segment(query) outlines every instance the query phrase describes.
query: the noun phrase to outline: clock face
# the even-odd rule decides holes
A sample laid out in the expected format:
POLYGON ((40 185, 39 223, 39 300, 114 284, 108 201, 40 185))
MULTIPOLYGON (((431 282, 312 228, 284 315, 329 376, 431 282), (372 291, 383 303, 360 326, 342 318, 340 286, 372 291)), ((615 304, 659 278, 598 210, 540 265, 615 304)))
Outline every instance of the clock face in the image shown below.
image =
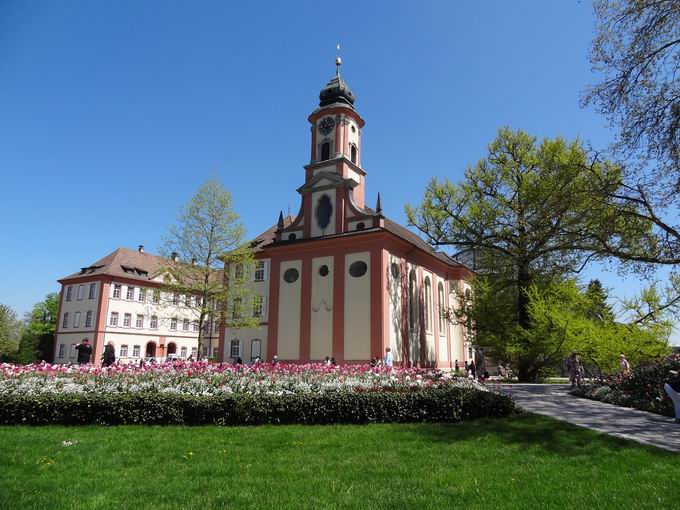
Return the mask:
POLYGON ((324 135, 328 135, 333 129, 335 125, 335 120, 331 117, 326 117, 321 120, 318 126, 318 130, 320 134, 324 135))

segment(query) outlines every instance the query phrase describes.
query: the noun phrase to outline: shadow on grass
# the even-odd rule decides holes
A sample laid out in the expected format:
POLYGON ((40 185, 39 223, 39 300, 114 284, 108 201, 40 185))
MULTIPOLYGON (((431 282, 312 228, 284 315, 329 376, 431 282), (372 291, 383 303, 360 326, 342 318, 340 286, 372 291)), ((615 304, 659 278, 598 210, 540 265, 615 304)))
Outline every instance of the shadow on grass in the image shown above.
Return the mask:
POLYGON ((677 454, 657 448, 636 443, 632 441, 603 434, 554 419, 531 414, 523 413, 508 418, 494 419, 482 419, 451 424, 443 424, 431 426, 404 428, 403 432, 413 435, 426 436, 428 440, 450 443, 469 441, 500 442, 513 445, 525 450, 538 449, 565 457, 604 455, 614 452, 629 449, 643 449, 655 455, 677 458, 677 454))

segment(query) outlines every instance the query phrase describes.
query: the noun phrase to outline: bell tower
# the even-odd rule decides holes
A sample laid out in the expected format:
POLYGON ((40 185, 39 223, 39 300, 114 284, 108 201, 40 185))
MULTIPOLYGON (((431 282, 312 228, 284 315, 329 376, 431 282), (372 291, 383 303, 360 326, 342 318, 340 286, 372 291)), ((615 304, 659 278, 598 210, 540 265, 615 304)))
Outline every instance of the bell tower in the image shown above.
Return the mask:
POLYGON ((305 168, 305 182, 297 191, 302 195, 302 206, 297 218, 288 226, 279 225, 277 240, 283 241, 304 238, 316 238, 345 233, 354 227, 347 222, 351 218, 360 218, 354 221, 364 228, 374 226, 372 220, 376 213, 365 208, 365 172, 362 166, 362 132, 365 122, 354 108, 355 96, 341 75, 342 59, 337 55, 335 74, 319 93, 319 106, 307 117, 311 125, 310 162, 305 168))

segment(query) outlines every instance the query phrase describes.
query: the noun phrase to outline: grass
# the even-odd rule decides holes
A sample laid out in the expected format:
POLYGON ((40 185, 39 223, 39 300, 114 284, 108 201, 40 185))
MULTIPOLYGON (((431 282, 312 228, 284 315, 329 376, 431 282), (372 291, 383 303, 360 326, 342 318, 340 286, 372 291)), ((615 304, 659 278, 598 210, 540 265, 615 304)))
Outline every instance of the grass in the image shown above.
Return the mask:
POLYGON ((0 427, 0 508, 135 509, 168 508, 311 508, 483 508, 676 508, 680 493, 680 455, 606 436, 543 417, 524 415, 502 420, 484 420, 454 424, 386 424, 362 426, 315 426, 211 427, 92 426, 0 427), (79 441, 66 447, 62 441, 79 441))

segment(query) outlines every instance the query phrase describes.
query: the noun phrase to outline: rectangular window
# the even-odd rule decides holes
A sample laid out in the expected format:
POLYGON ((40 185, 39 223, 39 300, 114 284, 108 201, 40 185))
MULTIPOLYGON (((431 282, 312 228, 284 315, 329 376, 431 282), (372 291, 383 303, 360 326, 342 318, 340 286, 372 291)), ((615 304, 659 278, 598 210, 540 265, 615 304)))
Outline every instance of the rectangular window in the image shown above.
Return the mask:
POLYGON ((180 350, 180 357, 185 358, 187 357, 187 348, 186 346, 182 346, 180 350))
POLYGON ((243 279, 243 264, 241 263, 237 263, 234 270, 234 274, 235 280, 239 281, 243 279))
POLYGON ((160 290, 156 289, 154 289, 152 295, 152 302, 155 303, 159 303, 160 301, 160 297, 161 295, 160 290))
POLYGON ((136 318, 135 327, 138 328, 143 328, 144 322, 144 316, 139 314, 135 316, 137 317, 136 318))
POLYGON ((194 322, 193 320, 193 331, 195 332, 199 331, 199 321, 195 320, 194 322))
POLYGON ((82 284, 78 286, 77 295, 77 300, 82 300, 84 297, 84 285, 82 284))
POLYGON ((189 327, 190 323, 189 319, 184 319, 183 322, 183 331, 189 331, 189 327))
POLYGON ((75 357, 76 353, 76 349, 75 348, 77 344, 73 343, 70 347, 70 352, 69 356, 72 358, 75 357))
POLYGON ((205 345, 202 349, 202 357, 207 357, 208 353, 208 347, 205 347, 205 345))
POLYGON ((121 285, 119 284, 114 284, 113 291, 113 298, 118 299, 120 299, 121 295, 121 285))
POLYGON ((196 359, 198 350, 197 347, 192 347, 191 352, 191 356, 195 359, 196 359))
POLYGON ((86 313, 85 326, 86 327, 90 327, 92 326, 93 316, 93 311, 89 311, 86 313))
POLYGON ((131 322, 132 314, 128 313, 126 313, 125 312, 124 317, 123 327, 129 328, 131 326, 131 322))
POLYGON ((150 323, 150 329, 157 329, 158 327, 158 317, 156 316, 151 316, 150 323))
POLYGON ((179 295, 178 293, 174 293, 172 299, 172 304, 175 305, 179 305, 179 295))
POLYGON ((185 306, 187 307, 191 307, 191 295, 186 295, 185 298, 185 306))
POLYGON ((177 318, 173 318, 171 319, 170 328, 172 331, 177 330, 178 320, 177 318))
POLYGON ((134 295, 135 287, 129 286, 127 288, 126 299, 129 300, 134 300, 134 295))
POLYGON ((128 353, 128 346, 126 345, 121 345, 120 350, 119 356, 122 357, 127 357, 128 353))
POLYGON ((218 356, 218 349, 217 347, 213 347, 212 352, 212 358, 217 358, 218 356))
POLYGON ((74 316, 73 327, 76 328, 80 327, 80 324, 81 312, 77 311, 79 312, 75 312, 74 316))
POLYGON ((111 312, 109 325, 112 326, 117 327, 118 325, 118 312, 111 312))
POLYGON ((263 261, 259 261, 256 263, 255 274, 255 281, 264 281, 265 279, 265 262, 263 261))
POLYGON ((256 317, 262 317, 263 313, 263 297, 258 295, 254 297, 253 304, 253 316, 256 317))
POLYGON ((133 347, 132 356, 135 357, 139 357, 140 355, 140 346, 138 345, 134 345, 133 347))
POLYGON ((73 288, 74 287, 71 286, 67 287, 66 300, 66 301, 70 301, 72 300, 73 288))
POLYGON ((232 319, 237 319, 241 317, 241 298, 234 298, 233 302, 232 313, 232 319))
POLYGON ((240 340, 231 340, 230 348, 231 358, 236 358, 240 356, 240 340))
POLYGON ((97 284, 95 283, 93 283, 89 285, 89 294, 88 299, 95 299, 96 295, 97 284))
POLYGON ((138 299, 140 302, 144 302, 146 301, 146 297, 147 289, 143 288, 140 288, 139 291, 138 299))
POLYGON ((59 347, 59 352, 58 356, 59 358, 63 358, 65 354, 65 344, 60 344, 59 347))
POLYGON ((69 312, 65 312, 63 316, 62 327, 64 328, 68 328, 69 316, 69 312))

